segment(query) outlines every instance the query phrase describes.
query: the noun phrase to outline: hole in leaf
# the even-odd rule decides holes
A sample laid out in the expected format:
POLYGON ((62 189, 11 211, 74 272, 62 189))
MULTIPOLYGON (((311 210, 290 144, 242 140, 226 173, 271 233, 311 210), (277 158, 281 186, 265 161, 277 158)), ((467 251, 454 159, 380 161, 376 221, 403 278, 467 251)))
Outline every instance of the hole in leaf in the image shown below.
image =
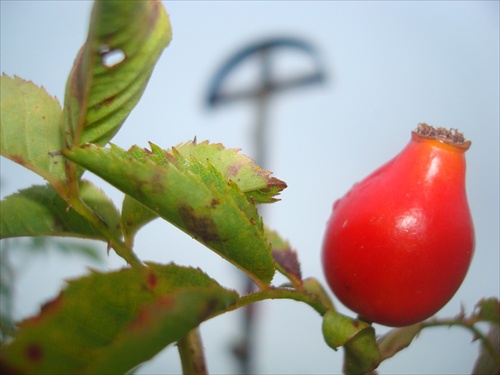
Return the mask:
POLYGON ((125 60, 126 56, 122 49, 111 49, 105 45, 99 48, 99 52, 102 59, 102 63, 106 68, 111 69, 123 62, 125 60))

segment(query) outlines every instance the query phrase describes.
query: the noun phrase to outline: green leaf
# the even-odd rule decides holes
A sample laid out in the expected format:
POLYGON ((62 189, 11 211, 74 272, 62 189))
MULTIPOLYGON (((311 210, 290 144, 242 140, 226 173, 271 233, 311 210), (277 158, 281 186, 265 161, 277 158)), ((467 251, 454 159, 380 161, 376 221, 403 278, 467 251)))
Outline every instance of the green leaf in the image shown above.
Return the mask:
POLYGON ((475 308, 474 315, 479 320, 496 324, 500 326, 500 301, 496 298, 492 297, 492 298, 483 299, 477 303, 475 308))
MULTIPOLYGON (((206 141, 201 143, 195 141, 185 143, 175 147, 170 151, 166 151, 150 142, 151 150, 145 153, 143 149, 135 147, 128 151, 140 160, 149 159, 161 166, 167 167, 169 163, 173 163, 181 170, 191 169, 192 173, 197 173, 203 177, 206 167, 196 168, 200 161, 205 161, 213 165, 222 175, 224 179, 234 181, 245 194, 247 198, 257 203, 269 203, 278 200, 273 197, 286 187, 285 183, 275 178, 270 178, 270 172, 260 169, 252 159, 238 153, 237 149, 225 149, 222 144, 210 144, 206 141)), ((140 228, 158 216, 153 212, 126 194, 123 204, 122 213, 122 225, 127 243, 133 243, 133 237, 140 228)), ((211 179, 204 179, 210 185, 211 179)))
POLYGON ((245 194, 249 198, 253 199, 255 203, 271 203, 277 201, 276 196, 287 187, 284 182, 276 178, 270 176, 271 172, 262 169, 251 159, 243 154, 239 154, 239 149, 227 149, 221 144, 210 144, 207 140, 199 144, 195 141, 182 144, 175 147, 175 151, 184 157, 180 162, 188 162, 192 159, 202 161, 208 161, 218 169, 225 179, 234 181, 245 194))
POLYGON ((93 142, 103 145, 109 141, 117 132, 142 95, 156 63, 163 50, 171 41, 171 29, 169 20, 161 1, 96 1, 93 8, 87 40, 79 52, 67 82, 64 108, 66 129, 70 135, 68 145, 81 145, 87 142, 93 142))
POLYGON ((144 225, 158 217, 156 213, 151 210, 130 196, 129 195, 125 195, 122 206, 121 222, 123 234, 124 234, 125 240, 129 247, 132 247, 135 234, 144 225))
POLYGON ((71 281, 60 295, 42 308, 40 314, 21 323, 13 341, 3 347, 0 356, 3 368, 11 372, 35 374, 107 374, 124 373, 151 358, 166 346, 180 339, 213 314, 221 311, 236 301, 238 295, 221 287, 200 270, 169 265, 149 264, 149 269, 126 269, 106 274, 94 272, 89 276, 71 281))
MULTIPOLYGON (((50 185, 45 186, 34 186, 4 198, 1 203, 0 218, 1 238, 28 236, 67 236, 107 240, 83 217, 70 208, 50 185)), ((83 200, 109 227, 117 237, 121 237, 120 222, 120 216, 113 204, 102 191, 89 182, 81 181, 80 186, 80 193, 83 200)))
POLYGON ((12 78, 2 73, 1 80, 0 110, 1 114, 0 123, 1 155, 35 172, 47 180, 59 191, 64 191, 66 184, 65 162, 59 151, 65 147, 62 122, 62 110, 57 99, 49 95, 43 87, 38 87, 30 81, 25 81, 18 77, 12 78))
POLYGON ((386 334, 381 337, 377 340, 381 354, 383 360, 387 359, 393 356, 398 352, 404 349, 410 345, 414 338, 416 338, 423 328, 421 322, 413 325, 399 328, 393 329, 386 334))
POLYGON ((110 150, 96 145, 88 145, 82 148, 75 148, 64 152, 65 156, 88 169, 133 198, 213 250, 226 259, 246 272, 262 287, 266 287, 274 276, 275 266, 263 227, 262 221, 254 204, 249 201, 234 182, 224 179, 220 172, 210 163, 191 160, 188 169, 180 168, 168 161, 163 160, 161 164, 155 162, 155 151, 144 150, 134 147, 127 152, 113 145, 110 150))

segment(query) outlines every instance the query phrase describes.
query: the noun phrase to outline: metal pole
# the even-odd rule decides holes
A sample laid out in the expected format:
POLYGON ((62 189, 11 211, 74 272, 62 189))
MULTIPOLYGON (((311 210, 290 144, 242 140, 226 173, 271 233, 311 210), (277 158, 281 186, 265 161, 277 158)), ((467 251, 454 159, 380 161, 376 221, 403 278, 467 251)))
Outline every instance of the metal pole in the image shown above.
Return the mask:
MULTIPOLYGON (((307 42, 291 38, 275 38, 249 46, 237 53, 225 63, 214 77, 208 97, 208 104, 212 107, 224 103, 245 100, 255 100, 256 106, 256 123, 253 138, 255 150, 255 161, 261 167, 267 170, 269 143, 269 134, 268 113, 271 97, 274 93, 311 84, 323 82, 325 76, 317 51, 307 42), (284 81, 273 80, 272 54, 279 48, 290 48, 308 54, 316 64, 316 71, 298 76, 284 81), (243 61, 254 54, 258 54, 260 65, 260 86, 256 89, 244 89, 229 93, 225 92, 221 89, 225 76, 243 61)), ((243 336, 239 342, 233 346, 233 352, 238 359, 241 374, 253 374, 253 359, 255 335, 255 327, 257 308, 255 304, 250 304, 243 309, 243 336)), ((256 286, 250 278, 245 277, 243 288, 246 295, 256 291, 256 286)), ((259 213, 263 216, 263 208, 259 206, 259 213)))

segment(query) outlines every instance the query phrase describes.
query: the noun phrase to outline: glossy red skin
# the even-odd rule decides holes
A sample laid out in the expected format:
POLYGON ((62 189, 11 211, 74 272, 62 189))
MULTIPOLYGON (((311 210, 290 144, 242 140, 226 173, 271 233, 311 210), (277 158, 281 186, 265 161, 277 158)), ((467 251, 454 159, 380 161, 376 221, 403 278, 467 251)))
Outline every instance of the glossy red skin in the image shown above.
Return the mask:
POLYGON ((390 326, 404 326, 419 322, 435 314, 452 298, 464 279, 472 259, 474 248, 474 230, 465 190, 465 152, 468 146, 463 148, 425 137, 413 132, 411 141, 395 158, 378 169, 352 188, 346 195, 335 203, 327 228, 323 246, 323 267, 328 282, 334 293, 342 303, 368 321, 390 326))

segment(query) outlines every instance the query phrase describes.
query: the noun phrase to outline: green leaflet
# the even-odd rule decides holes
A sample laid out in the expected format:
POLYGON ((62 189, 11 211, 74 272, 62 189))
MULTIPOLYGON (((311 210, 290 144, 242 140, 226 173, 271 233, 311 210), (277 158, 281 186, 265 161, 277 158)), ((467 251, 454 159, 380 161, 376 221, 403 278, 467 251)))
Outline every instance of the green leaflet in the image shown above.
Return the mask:
POLYGON ((480 321, 487 322, 495 324, 500 325, 500 303, 498 299, 499 298, 491 297, 489 298, 483 298, 476 304, 474 313, 480 321))
POLYGON ((56 98, 50 96, 43 87, 38 87, 30 81, 25 81, 18 77, 12 78, 4 74, 1 77, 1 102, 0 107, 1 155, 35 172, 47 180, 59 191, 63 191, 66 179, 64 160, 59 151, 65 147, 63 135, 62 120, 62 111, 59 103, 56 98))
MULTIPOLYGON (((198 161, 210 162, 221 175, 227 180, 233 180, 248 199, 256 203, 271 203, 277 201, 275 197, 287 186, 284 182, 270 176, 270 172, 262 169, 255 164, 253 160, 244 155, 238 153, 238 149, 225 149, 222 144, 210 144, 206 141, 199 143, 195 141, 183 143, 167 151, 150 142, 151 151, 145 152, 137 146, 128 151, 140 160, 149 159, 161 166, 166 166, 170 163, 174 163, 176 167, 182 170, 190 169, 193 173, 197 173, 210 185, 214 181, 206 171, 206 167, 198 161)), ((122 224, 127 241, 132 241, 135 233, 141 227, 158 216, 128 195, 124 198, 122 213, 122 224)), ((122 156, 126 155, 122 152, 122 156)))
POLYGON ((225 179, 234 181, 245 194, 249 198, 253 199, 255 203, 271 203, 277 200, 275 196, 279 194, 282 190, 286 188, 286 184, 282 181, 270 176, 271 172, 261 169, 253 160, 246 156, 238 153, 239 149, 225 149, 222 144, 209 144, 207 140, 201 143, 189 142, 177 146, 173 149, 184 157, 183 161, 189 162, 191 158, 201 161, 208 161, 215 166, 225 179))
MULTIPOLYGON (((44 186, 31 186, 5 198, 1 203, 0 218, 0 228, 1 238, 28 236, 67 236, 106 240, 87 220, 71 209, 67 205, 50 185, 44 186)), ((117 237, 121 238, 120 219, 120 214, 106 195, 90 182, 80 181, 80 192, 82 200, 104 221, 117 237)))
POLYGON ((143 225, 145 225, 159 216, 154 212, 130 196, 129 195, 125 195, 122 206, 121 224, 125 240, 129 247, 132 248, 135 234, 143 225))
POLYGON ((381 355, 382 360, 390 358, 400 351, 404 349, 409 346, 413 339, 417 337, 420 333, 423 328, 421 322, 413 325, 393 329, 387 333, 380 337, 379 337, 377 341, 381 355))
MULTIPOLYGON (((240 149, 227 149, 221 144, 210 144, 207 140, 198 144, 195 140, 178 145, 167 151, 150 142, 151 151, 134 146, 127 152, 140 160, 149 159, 161 166, 166 166, 171 162, 180 170, 190 170, 197 174, 197 165, 201 162, 201 171, 199 175, 206 181, 213 181, 206 175, 205 168, 206 163, 210 163, 225 180, 230 180, 237 184, 240 190, 245 193, 248 199, 256 203, 272 203, 277 201, 276 196, 287 187, 286 183, 271 176, 271 172, 262 169, 250 158, 239 153, 240 149)), ((118 151, 124 156, 126 151, 118 151)))
POLYGON ((87 142, 93 142, 104 145, 115 135, 142 95, 156 63, 163 50, 171 41, 171 29, 168 17, 160 1, 142 1, 96 1, 93 8, 87 41, 79 52, 72 70, 67 81, 64 112, 65 128, 70 135, 68 141, 69 145, 81 145, 87 142))
POLYGON ((0 356, 3 371, 9 372, 36 374, 111 374, 124 373, 152 357, 169 344, 183 337, 211 315, 224 309, 238 298, 237 293, 224 289, 200 270, 172 265, 149 264, 148 268, 141 270, 127 269, 105 274, 94 272, 90 275, 70 282, 58 297, 46 304, 38 315, 22 322, 12 341, 3 347, 0 356))
POLYGON ((229 261, 246 272, 262 287, 267 286, 274 275, 275 267, 270 248, 265 235, 261 219, 254 204, 250 202, 233 181, 226 180, 211 163, 191 160, 188 167, 180 167, 165 159, 155 164, 156 151, 142 150, 135 146, 128 152, 116 146, 108 149, 93 145, 88 145, 82 148, 75 148, 64 152, 65 156, 96 174, 210 248, 229 261))

